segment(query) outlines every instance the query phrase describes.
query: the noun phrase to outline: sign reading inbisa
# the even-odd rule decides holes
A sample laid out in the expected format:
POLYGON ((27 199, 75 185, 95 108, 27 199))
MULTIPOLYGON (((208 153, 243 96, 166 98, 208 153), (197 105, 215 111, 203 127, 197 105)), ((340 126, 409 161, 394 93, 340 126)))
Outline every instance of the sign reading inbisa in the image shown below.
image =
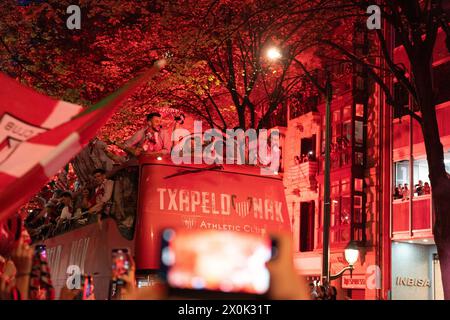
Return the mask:
POLYGON ((427 287, 431 287, 431 283, 429 279, 424 279, 405 277, 399 277, 399 275, 396 279, 396 285, 399 286, 406 286, 427 287))

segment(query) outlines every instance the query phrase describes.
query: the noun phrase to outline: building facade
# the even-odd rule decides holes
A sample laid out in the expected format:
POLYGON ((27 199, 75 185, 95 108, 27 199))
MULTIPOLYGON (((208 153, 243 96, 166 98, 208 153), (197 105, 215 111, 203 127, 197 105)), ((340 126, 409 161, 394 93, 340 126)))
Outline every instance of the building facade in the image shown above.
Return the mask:
MULTIPOLYGON (((436 247, 434 243, 432 230, 434 221, 433 210, 433 204, 431 200, 432 192, 428 175, 428 167, 423 136, 420 124, 411 117, 400 112, 389 112, 390 126, 388 130, 390 134, 390 148, 386 149, 387 155, 391 160, 390 180, 392 181, 389 194, 385 194, 386 201, 389 205, 389 213, 390 263, 386 263, 385 272, 390 272, 390 280, 389 297, 393 299, 443 299, 441 275, 436 247)), ((439 29, 433 56, 433 80, 436 90, 436 110, 441 140, 444 147, 444 159, 446 170, 450 173, 450 94, 450 89, 447 84, 450 77, 450 56, 445 44, 445 33, 439 29)), ((419 113, 411 98, 401 85, 393 81, 393 92, 404 106, 419 113)), ((408 71, 410 65, 403 47, 396 45, 395 36, 393 42, 395 62, 403 64, 408 71)))
MULTIPOLYGON (((433 213, 431 191, 425 183, 429 181, 424 144, 420 126, 408 116, 393 111, 392 107, 385 103, 385 97, 380 88, 368 79, 363 70, 353 66, 338 83, 333 83, 334 94, 331 106, 331 215, 330 238, 330 270, 333 275, 347 265, 344 256, 344 250, 350 241, 356 241, 360 247, 360 257, 351 276, 347 273, 332 283, 338 290, 338 299, 442 299, 439 263, 432 235, 433 213)), ((315 280, 320 278, 322 265, 322 255, 325 128, 325 106, 322 98, 318 97, 304 103, 316 102, 310 112, 300 113, 288 108, 288 118, 283 149, 284 184, 289 213, 293 229, 295 265, 299 273, 315 280)), ((450 56, 446 50, 444 33, 440 30, 436 44, 433 63, 438 102, 437 111, 447 170, 450 172, 450 126, 445 124, 450 123, 450 91, 447 84, 450 73, 450 56)), ((402 63, 408 68, 408 62, 403 47, 396 47, 395 34, 387 33, 396 63, 402 63)), ((408 95, 394 79, 386 79, 396 98, 413 109, 408 95)), ((362 53, 367 50, 368 38, 361 32, 355 37, 353 50, 362 53)), ((376 60, 382 66, 384 61, 376 60)))

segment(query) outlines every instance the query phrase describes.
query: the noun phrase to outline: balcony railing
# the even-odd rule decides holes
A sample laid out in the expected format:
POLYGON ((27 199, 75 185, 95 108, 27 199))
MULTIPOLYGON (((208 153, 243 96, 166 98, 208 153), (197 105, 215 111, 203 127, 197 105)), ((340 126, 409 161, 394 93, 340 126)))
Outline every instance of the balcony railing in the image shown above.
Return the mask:
POLYGON ((316 189, 317 185, 317 181, 316 178, 318 171, 318 165, 317 161, 308 161, 300 164, 301 179, 300 184, 301 188, 303 186, 312 190, 316 189))
POLYGON ((296 189, 300 192, 310 190, 315 190, 317 187, 317 182, 316 178, 318 170, 318 165, 317 161, 307 161, 295 166, 291 167, 285 174, 285 186, 291 191, 296 189))
POLYGON ((421 196, 416 196, 412 198, 412 210, 410 210, 410 199, 404 199, 394 200, 391 220, 392 222, 392 237, 396 239, 403 239, 407 238, 420 237, 431 234, 433 222, 433 215, 431 201, 431 195, 425 195, 421 196))

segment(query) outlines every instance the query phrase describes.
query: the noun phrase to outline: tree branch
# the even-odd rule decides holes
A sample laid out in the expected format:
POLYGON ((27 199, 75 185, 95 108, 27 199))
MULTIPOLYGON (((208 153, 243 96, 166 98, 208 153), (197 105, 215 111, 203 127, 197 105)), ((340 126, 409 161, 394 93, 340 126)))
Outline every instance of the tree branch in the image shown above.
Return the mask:
POLYGON ((381 30, 376 30, 377 35, 380 42, 382 52, 385 60, 388 66, 394 75, 403 85, 410 93, 413 97, 416 102, 418 102, 417 93, 415 89, 409 80, 405 75, 402 69, 399 68, 394 62, 392 58, 389 53, 386 42, 381 30))
POLYGON ((295 58, 294 57, 294 61, 298 64, 299 64, 302 69, 304 73, 307 77, 322 94, 326 94, 326 90, 325 86, 321 86, 315 77, 313 77, 309 71, 306 68, 303 63, 295 58))
POLYGON ((446 35, 446 46, 449 53, 450 53, 450 30, 448 18, 446 14, 442 12, 439 19, 440 24, 442 28, 446 35))
POLYGON ((209 91, 207 91, 207 94, 210 101, 214 107, 220 118, 224 126, 224 128, 227 128, 227 125, 225 119, 223 117, 222 113, 221 113, 219 108, 211 95, 209 91))
POLYGON ((431 0, 431 6, 429 10, 428 19, 426 30, 426 38, 424 42, 423 43, 427 58, 432 59, 433 50, 434 48, 437 36, 437 32, 439 27, 439 23, 436 23, 437 18, 438 4, 436 0, 431 0))

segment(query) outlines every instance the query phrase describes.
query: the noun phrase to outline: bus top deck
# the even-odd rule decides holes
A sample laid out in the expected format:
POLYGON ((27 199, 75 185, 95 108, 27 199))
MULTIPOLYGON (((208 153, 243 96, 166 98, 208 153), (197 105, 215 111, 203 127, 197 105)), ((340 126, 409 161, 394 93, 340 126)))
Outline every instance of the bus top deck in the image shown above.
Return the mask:
POLYGON ((93 274, 99 298, 106 297, 111 271, 111 249, 128 247, 134 256, 138 273, 145 274, 159 269, 160 233, 164 228, 213 229, 266 234, 275 231, 290 231, 291 226, 289 221, 282 182, 279 176, 268 176, 262 175, 259 167, 243 165, 173 164, 170 158, 156 158, 152 156, 141 156, 134 166, 124 167, 112 177, 114 181, 113 204, 109 214, 112 219, 104 219, 100 226, 96 223, 83 226, 48 239, 42 242, 47 245, 49 262, 56 287, 63 287, 67 279, 67 268, 72 265, 78 266, 81 272, 93 274))

